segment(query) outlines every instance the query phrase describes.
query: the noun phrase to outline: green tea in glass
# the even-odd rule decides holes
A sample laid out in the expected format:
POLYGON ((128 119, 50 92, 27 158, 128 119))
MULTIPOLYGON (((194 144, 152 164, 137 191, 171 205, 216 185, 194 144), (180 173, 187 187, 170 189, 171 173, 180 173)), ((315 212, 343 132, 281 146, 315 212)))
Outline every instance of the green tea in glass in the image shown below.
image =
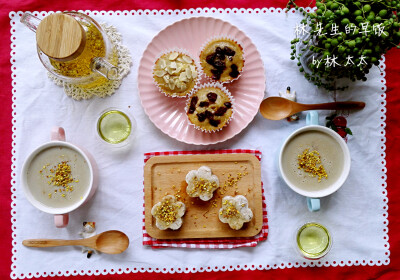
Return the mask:
POLYGON ((321 258, 326 255, 329 251, 331 247, 332 243, 332 239, 330 233, 325 227, 320 224, 314 222, 310 222, 305 224, 298 229, 296 236, 296 243, 298 251, 307 259, 317 259, 321 258))
POLYGON ((133 132, 135 128, 135 123, 133 118, 128 116, 126 113, 120 110, 111 108, 103 112, 99 118, 97 124, 97 131, 100 138, 108 143, 121 145, 122 144, 126 144, 128 139, 133 132))

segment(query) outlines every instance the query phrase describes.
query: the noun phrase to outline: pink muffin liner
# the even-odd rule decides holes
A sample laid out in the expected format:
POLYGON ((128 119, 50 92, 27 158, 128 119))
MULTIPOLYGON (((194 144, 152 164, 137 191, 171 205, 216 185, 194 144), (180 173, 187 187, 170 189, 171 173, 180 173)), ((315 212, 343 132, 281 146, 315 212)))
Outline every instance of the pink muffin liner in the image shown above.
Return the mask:
POLYGON ((208 130, 194 124, 189 120, 189 116, 187 119, 188 123, 195 128, 203 132, 210 133, 214 133, 220 131, 229 124, 234 117, 235 113, 235 100, 234 98, 226 87, 224 87, 222 83, 216 82, 208 82, 194 88, 188 96, 185 107, 185 111, 187 115, 188 114, 188 110, 190 106, 190 101, 192 97, 198 90, 209 87, 215 87, 220 89, 229 97, 231 104, 232 113, 230 117, 226 122, 223 127, 220 128, 215 130, 208 130))
POLYGON ((208 80, 212 82, 215 82, 223 84, 230 83, 238 79, 241 75, 245 67, 245 54, 243 46, 239 41, 227 35, 218 35, 220 36, 216 36, 212 37, 203 44, 200 49, 197 56, 198 57, 202 75, 208 80), (208 76, 203 69, 200 59, 200 56, 203 51, 208 44, 215 40, 222 40, 229 40, 234 42, 239 45, 239 46, 242 50, 243 54, 242 56, 243 62, 243 66, 238 76, 227 81, 217 81, 208 76))
POLYGON ((174 48, 173 49, 169 49, 161 52, 160 53, 156 58, 153 63, 153 69, 152 74, 153 80, 155 85, 161 93, 168 97, 177 98, 186 98, 196 87, 199 84, 201 76, 203 76, 202 70, 198 62, 194 57, 194 56, 189 53, 186 49, 174 48), (173 52, 177 52, 183 55, 185 55, 189 57, 193 60, 197 73, 197 77, 195 79, 195 84, 191 90, 187 91, 188 92, 184 95, 170 94, 164 91, 164 89, 160 87, 156 80, 154 78, 154 73, 156 70, 156 64, 157 60, 161 58, 164 55, 173 52))

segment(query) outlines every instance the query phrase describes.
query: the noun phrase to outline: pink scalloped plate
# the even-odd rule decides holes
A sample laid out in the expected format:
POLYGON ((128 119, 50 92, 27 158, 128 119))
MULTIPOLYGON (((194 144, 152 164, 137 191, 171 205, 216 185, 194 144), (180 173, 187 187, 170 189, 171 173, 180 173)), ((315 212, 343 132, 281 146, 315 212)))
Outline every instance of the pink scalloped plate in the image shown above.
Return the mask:
POLYGON ((215 18, 205 17, 195 17, 176 22, 158 33, 149 44, 143 54, 138 71, 138 82, 139 94, 143 108, 150 119, 160 130, 173 138, 186 143, 201 145, 213 144, 224 141, 233 137, 242 131, 251 122, 258 111, 261 102, 264 96, 265 84, 265 75, 264 66, 260 55, 252 41, 241 30, 227 22, 215 18), (229 84, 225 84, 234 97, 235 101, 235 116, 228 126, 216 133, 207 133, 199 131, 189 124, 185 111, 185 98, 169 98, 159 92, 153 81, 152 71, 155 60, 163 51, 173 48, 184 48, 196 58, 203 44, 212 37, 226 35, 237 40, 243 46, 245 58, 245 66, 241 78, 229 84))

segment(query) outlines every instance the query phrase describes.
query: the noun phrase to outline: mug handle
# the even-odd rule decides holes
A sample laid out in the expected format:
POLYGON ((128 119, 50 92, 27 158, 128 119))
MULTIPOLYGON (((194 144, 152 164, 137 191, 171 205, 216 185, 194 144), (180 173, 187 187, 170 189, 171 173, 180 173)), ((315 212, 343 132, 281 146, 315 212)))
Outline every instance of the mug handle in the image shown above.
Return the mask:
POLYGON ((316 111, 309 111, 306 116, 306 125, 319 125, 319 119, 318 112, 316 111))
MULTIPOLYGON (((319 116, 317 111, 309 111, 306 116, 306 125, 319 125, 319 116)), ((307 204, 309 211, 314 212, 315 212, 320 210, 320 199, 318 198, 311 198, 307 197, 307 204)))
MULTIPOLYGON (((65 130, 61 127, 53 127, 51 131, 51 141, 65 141, 65 130)), ((62 228, 67 226, 69 221, 69 217, 68 213, 66 214, 62 214, 54 215, 54 222, 57 228, 62 228)))
POLYGON ((65 130, 61 127, 53 127, 51 131, 51 141, 65 141, 65 130))
POLYGON ((307 197, 307 204, 309 211, 314 212, 319 211, 320 209, 320 199, 318 198, 311 198, 307 197))
POLYGON ((54 221, 57 228, 63 228, 67 226, 69 221, 69 214, 67 213, 65 214, 60 214, 54 215, 54 221))

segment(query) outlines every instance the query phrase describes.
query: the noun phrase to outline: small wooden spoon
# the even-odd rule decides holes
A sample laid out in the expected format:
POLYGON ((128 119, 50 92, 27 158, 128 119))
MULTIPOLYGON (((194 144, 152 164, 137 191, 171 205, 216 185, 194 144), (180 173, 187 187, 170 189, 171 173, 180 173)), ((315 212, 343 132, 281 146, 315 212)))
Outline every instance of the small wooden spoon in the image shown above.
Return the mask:
POLYGON ((272 120, 280 120, 299 112, 309 110, 315 110, 319 109, 326 110, 339 110, 362 109, 366 106, 364 102, 351 101, 341 102, 336 102, 316 104, 303 104, 291 101, 285 98, 279 97, 268 97, 261 102, 260 108, 260 112, 264 118, 272 120))
POLYGON ((28 247, 51 247, 64 246, 77 245, 89 247, 101 252, 108 254, 117 254, 121 253, 127 249, 129 245, 129 239, 123 232, 115 230, 110 230, 112 231, 107 231, 86 239, 72 240, 50 239, 31 239, 25 240, 21 243, 28 247))

